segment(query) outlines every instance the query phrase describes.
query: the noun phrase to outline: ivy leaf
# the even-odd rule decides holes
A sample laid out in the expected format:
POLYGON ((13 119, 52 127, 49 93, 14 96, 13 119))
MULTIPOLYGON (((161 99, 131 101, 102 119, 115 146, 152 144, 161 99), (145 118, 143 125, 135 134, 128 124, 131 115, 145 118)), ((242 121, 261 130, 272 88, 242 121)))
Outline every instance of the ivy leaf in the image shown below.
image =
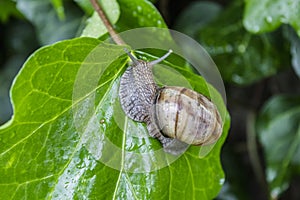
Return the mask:
MULTIPOLYGON (((122 46, 106 44, 91 38, 78 38, 71 40, 63 41, 40 49, 33 54, 26 62, 15 80, 11 91, 11 95, 14 112, 12 119, 0 128, 0 199, 43 199, 47 198, 66 199, 158 199, 162 198, 173 199, 211 199, 215 197, 221 188, 224 178, 220 162, 220 150, 225 139, 229 128, 229 116, 220 96, 214 92, 219 101, 220 110, 225 109, 224 128, 222 137, 216 144, 211 152, 204 158, 198 158, 199 147, 190 147, 186 153, 172 161, 173 157, 157 152, 161 146, 156 139, 148 137, 144 124, 131 121, 125 117, 120 109, 118 97, 118 87, 120 76, 124 72, 128 59, 122 46), (166 167, 159 167, 163 163, 166 167)), ((209 95, 207 85, 204 79, 177 67, 198 91, 203 91, 205 95, 209 95)))
POLYGON ((270 35, 264 34, 258 35, 254 35, 246 31, 243 27, 241 19, 242 17, 242 2, 238 1, 235 1, 225 9, 217 18, 217 19, 200 30, 198 36, 200 43, 204 46, 218 66, 224 80, 240 85, 247 85, 274 74, 283 66, 287 59, 281 51, 288 51, 286 46, 282 45, 276 45, 275 41, 283 38, 279 35, 270 35))
POLYGON ((279 95, 281 96, 276 96, 269 100, 264 106, 257 121, 257 130, 260 141, 263 147, 267 164, 266 175, 269 185, 272 198, 277 199, 281 193, 288 188, 290 180, 295 173, 299 174, 300 160, 299 162, 300 150, 300 96, 279 95))
POLYGON ((277 28, 282 24, 290 24, 296 31, 299 37, 300 35, 300 20, 299 22, 300 15, 299 10, 300 0, 284 0, 286 1, 278 0, 247 0, 245 9, 243 22, 246 29, 254 33, 261 33, 275 30, 277 28))
POLYGON ((290 42, 290 50, 292 58, 292 66, 294 70, 298 77, 300 77, 300 56, 299 58, 300 52, 300 38, 291 27, 286 27, 288 28, 284 29, 285 36, 290 42))

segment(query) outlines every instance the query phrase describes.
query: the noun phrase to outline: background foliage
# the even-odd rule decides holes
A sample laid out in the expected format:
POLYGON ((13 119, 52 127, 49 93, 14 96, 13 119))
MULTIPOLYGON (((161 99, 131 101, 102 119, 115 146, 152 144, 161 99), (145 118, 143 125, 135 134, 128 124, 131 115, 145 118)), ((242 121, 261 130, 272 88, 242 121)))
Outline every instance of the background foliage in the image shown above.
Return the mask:
MULTIPOLYGON (((223 168, 227 178, 217 199, 300 199, 297 191, 300 186, 300 122, 300 80, 300 41, 299 0, 274 0, 196 1, 172 1, 162 0, 149 2, 145 0, 119 0, 102 2, 117 31, 146 26, 167 27, 178 30, 189 35, 201 43, 213 58, 219 68, 226 85, 229 111, 232 117, 232 126, 221 154, 223 168)), ((26 78, 31 77, 37 66, 30 64, 34 57, 45 59, 43 53, 51 49, 73 47, 74 54, 68 58, 80 61, 75 49, 82 45, 82 51, 86 53, 100 41, 93 39, 76 39, 51 46, 54 42, 77 37, 83 33, 87 36, 97 37, 106 32, 92 14, 92 9, 88 1, 83 0, 71 1, 54 0, 48 1, 20 0, 15 1, 3 0, 0 4, 1 35, 0 104, 0 123, 4 124, 11 117, 12 113, 8 91, 14 78, 29 55, 35 50, 44 45, 51 45, 35 53, 25 65, 33 67, 32 72, 27 66, 28 74, 22 70, 23 78, 16 79, 21 83, 14 83, 21 85, 26 83, 26 78)), ((44 165, 49 167, 42 171, 33 171, 41 174, 27 174, 32 167, 41 167, 38 159, 27 160, 50 152, 50 158, 55 158, 59 166, 65 166, 64 156, 55 151, 55 144, 66 140, 68 148, 65 152, 76 152, 75 158, 90 158, 84 148, 74 151, 78 137, 74 132, 72 124, 68 124, 62 132, 69 133, 57 138, 52 138, 47 146, 52 146, 53 150, 30 155, 31 150, 25 144, 5 158, 3 150, 10 142, 13 146, 14 141, 21 141, 18 132, 31 132, 39 125, 37 121, 24 128, 20 122, 30 119, 29 111, 40 108, 33 104, 32 107, 24 107, 18 115, 19 122, 10 125, 11 130, 2 131, 0 136, 1 152, 1 191, 5 191, 6 198, 17 198, 27 191, 33 191, 38 187, 41 195, 47 194, 47 190, 57 184, 58 177, 49 175, 63 169, 49 165, 43 158, 44 165), (46 177, 53 181, 43 182, 38 177, 46 177), (15 187, 6 185, 7 182, 16 183, 15 187), (20 166, 13 165, 17 159, 20 166), (28 152, 28 154, 18 154, 18 152, 28 152), (16 155, 26 155, 23 159, 16 155), (17 184, 23 182, 22 187, 17 184), (67 143, 74 140, 73 144, 67 143)), ((74 191, 78 191, 82 194, 99 195, 95 189, 99 187, 108 192, 107 197, 117 193, 116 199, 149 194, 146 189, 152 177, 163 179, 172 171, 175 178, 183 175, 178 172, 184 171, 186 167, 181 170, 167 169, 151 174, 138 176, 114 171, 107 176, 103 167, 94 158, 86 160, 71 160, 69 167, 73 165, 85 170, 76 170, 82 175, 70 173, 69 177, 80 176, 77 183, 80 187, 73 187, 74 191), (90 180, 94 173, 99 173, 93 183, 95 187, 90 186, 85 180, 90 180), (113 194, 109 187, 122 188, 113 194), (118 176, 125 180, 116 187, 118 176), (142 193, 123 193, 129 187, 129 191, 138 191, 142 193), (111 185, 102 186, 110 180, 116 180, 111 185)), ((184 189, 187 193, 174 192, 183 189, 178 186, 166 195, 175 194, 191 198, 204 197, 189 185, 192 177, 198 177, 193 169, 189 176, 184 182, 189 183, 184 189)), ((56 91, 60 98, 65 99, 65 106, 69 104, 70 87, 66 85, 60 88, 65 92, 56 91)), ((22 93, 15 93, 15 104, 23 98, 26 93, 24 86, 14 88, 22 93)), ((213 198, 218 192, 221 186, 214 186, 210 192, 204 187, 208 199, 213 198)), ((208 159, 219 159, 219 151, 226 136, 224 135, 217 148, 208 159)), ((158 181, 154 189, 165 194, 166 183, 158 181)), ((183 166, 193 155, 193 149, 176 166, 183 166)), ((59 77, 69 80, 76 74, 76 70, 69 74, 63 72, 59 77)), ((213 161, 217 173, 223 174, 217 161, 213 161)), ((39 116, 46 122, 51 117, 51 113, 39 116)), ((55 64, 53 70, 46 71, 56 77, 55 64)), ((72 198, 85 198, 78 193, 72 198)), ((43 137, 36 134, 37 139, 43 141, 43 137)), ((174 187, 181 182, 173 180, 174 187)), ((51 63, 51 60, 41 60, 45 63, 51 63)), ((46 80, 43 85, 48 89, 46 80)), ((43 87, 37 88, 43 92, 43 87)), ((53 58, 59 58, 59 54, 53 58)), ((34 121, 38 118, 33 116, 34 121)), ((59 110, 61 105, 57 104, 59 110)))

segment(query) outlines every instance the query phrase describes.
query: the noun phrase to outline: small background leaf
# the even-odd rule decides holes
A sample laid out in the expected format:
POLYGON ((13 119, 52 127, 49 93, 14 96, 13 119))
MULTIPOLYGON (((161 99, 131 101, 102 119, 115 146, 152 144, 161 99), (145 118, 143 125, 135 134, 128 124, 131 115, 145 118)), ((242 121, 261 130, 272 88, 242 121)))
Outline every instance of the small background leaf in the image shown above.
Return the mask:
POLYGON ((300 0, 247 0, 244 14, 244 18, 243 23, 247 30, 254 33, 260 33, 265 32, 272 31, 279 27, 282 24, 290 24, 295 30, 300 37, 300 20, 299 22, 300 14, 299 10, 300 8, 300 0))
POLYGON ((299 174, 300 170, 300 163, 299 159, 300 153, 300 96, 294 96, 280 95, 273 98, 266 103, 261 112, 257 121, 257 128, 259 139, 264 149, 267 165, 266 176, 270 189, 272 198, 275 199, 284 191, 288 188, 290 180, 293 176, 293 174, 299 174))
POLYGON ((294 69, 294 70, 298 77, 300 77, 300 43, 300 39, 297 35, 294 30, 289 27, 288 26, 285 30, 285 34, 288 40, 290 41, 291 45, 290 50, 292 57, 292 66, 294 69))
POLYGON ((224 80, 230 82, 240 85, 246 85, 257 81, 263 78, 275 74, 283 65, 281 64, 287 61, 286 56, 281 53, 282 49, 286 49, 285 45, 275 44, 280 46, 275 46, 274 41, 278 40, 282 35, 269 35, 265 34, 261 35, 253 35, 245 30, 242 25, 241 16, 242 3, 239 1, 235 1, 221 13, 216 20, 201 29, 198 35, 198 39, 200 42, 207 50, 214 60, 220 71, 224 80), (274 57, 278 58, 282 59, 274 59, 274 57))

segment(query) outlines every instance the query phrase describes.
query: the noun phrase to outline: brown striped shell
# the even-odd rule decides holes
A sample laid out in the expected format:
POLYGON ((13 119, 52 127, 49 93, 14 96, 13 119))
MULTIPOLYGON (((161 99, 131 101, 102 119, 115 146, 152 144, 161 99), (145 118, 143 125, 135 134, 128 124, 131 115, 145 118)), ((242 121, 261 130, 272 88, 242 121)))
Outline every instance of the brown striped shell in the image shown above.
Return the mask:
POLYGON ((206 97, 190 89, 179 87, 168 86, 159 90, 156 100, 156 104, 153 108, 155 122, 163 134, 168 137, 177 139, 188 144, 199 145, 206 144, 210 144, 216 141, 220 136, 222 132, 222 121, 219 113, 215 105, 206 97))

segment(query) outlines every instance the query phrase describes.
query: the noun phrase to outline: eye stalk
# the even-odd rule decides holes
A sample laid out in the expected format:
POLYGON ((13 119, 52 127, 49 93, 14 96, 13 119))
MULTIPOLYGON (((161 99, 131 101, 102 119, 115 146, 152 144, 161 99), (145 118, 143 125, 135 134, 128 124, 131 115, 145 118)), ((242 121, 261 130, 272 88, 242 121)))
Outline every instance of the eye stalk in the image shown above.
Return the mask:
POLYGON ((149 65, 153 66, 154 65, 159 63, 168 57, 173 51, 170 49, 165 55, 158 59, 153 61, 149 62, 149 65))
MULTIPOLYGON (((149 66, 152 66, 161 62, 169 56, 173 51, 170 49, 165 55, 161 57, 156 60, 154 60, 148 63, 149 66)), ((134 64, 138 64, 138 60, 133 56, 127 48, 124 48, 124 50, 130 58, 134 64)))

